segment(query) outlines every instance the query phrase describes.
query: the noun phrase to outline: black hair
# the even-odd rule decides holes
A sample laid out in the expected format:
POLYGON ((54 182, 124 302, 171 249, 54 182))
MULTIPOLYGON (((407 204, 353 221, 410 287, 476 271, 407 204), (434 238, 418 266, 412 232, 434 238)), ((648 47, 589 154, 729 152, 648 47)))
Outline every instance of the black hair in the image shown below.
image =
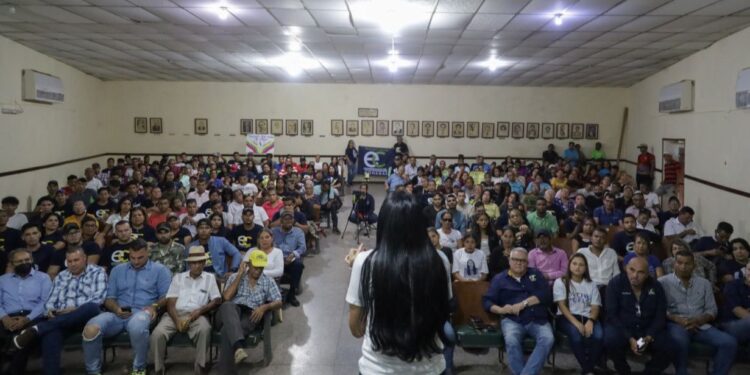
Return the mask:
POLYGON ((691 215, 692 217, 695 213, 694 211, 691 207, 687 206, 683 206, 679 211, 679 215, 680 214, 686 213, 691 215))
POLYGON ((23 225, 21 229, 21 233, 25 233, 27 229, 35 228, 42 233, 43 233, 39 225, 35 223, 27 223, 23 225))
POLYGON ((736 238, 732 240, 731 239, 730 244, 731 248, 733 248, 735 243, 740 243, 746 250, 746 251, 750 252, 750 244, 745 239, 741 238, 736 238))
POLYGON ((734 232, 734 228, 733 227, 730 223, 721 221, 723 222, 718 223, 716 230, 725 232, 730 235, 734 232))
POLYGON ((412 195, 400 191, 387 196, 379 213, 376 247, 363 263, 360 285, 364 310, 374 351, 390 356, 394 356, 406 362, 412 362, 443 353, 437 337, 443 338, 443 326, 449 317, 448 277, 443 262, 429 240, 426 223, 422 219, 420 205, 412 195))
POLYGON ((15 196, 8 196, 4 198, 3 198, 1 202, 1 204, 6 205, 6 204, 18 206, 20 202, 19 201, 15 196))

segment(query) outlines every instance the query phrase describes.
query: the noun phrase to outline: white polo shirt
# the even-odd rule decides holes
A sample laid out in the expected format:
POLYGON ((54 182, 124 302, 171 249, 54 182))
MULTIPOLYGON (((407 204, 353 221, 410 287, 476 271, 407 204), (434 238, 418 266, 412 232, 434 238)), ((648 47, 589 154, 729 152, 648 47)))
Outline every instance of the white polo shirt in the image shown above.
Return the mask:
POLYGON ((670 236, 677 235, 683 231, 689 229, 693 229, 696 233, 691 235, 687 235, 681 238, 688 243, 698 239, 703 236, 703 232, 699 225, 693 220, 685 226, 680 222, 678 217, 674 217, 665 222, 663 236, 670 236))
POLYGON ((175 309, 176 307, 178 314, 188 314, 197 309, 206 305, 212 300, 221 297, 215 277, 213 273, 202 272, 198 278, 191 278, 189 270, 175 275, 171 283, 166 296, 168 298, 177 298, 175 309))

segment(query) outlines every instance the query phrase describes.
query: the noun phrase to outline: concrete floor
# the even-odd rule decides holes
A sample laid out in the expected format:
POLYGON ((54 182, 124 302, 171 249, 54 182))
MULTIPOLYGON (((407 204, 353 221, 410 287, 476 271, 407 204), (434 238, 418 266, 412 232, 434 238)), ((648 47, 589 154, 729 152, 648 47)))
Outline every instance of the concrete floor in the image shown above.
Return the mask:
MULTIPOLYGON (((361 341, 352 337, 347 326, 348 307, 344 299, 349 280, 350 271, 342 261, 350 247, 355 247, 353 227, 349 227, 344 237, 329 235, 321 240, 321 253, 305 259, 305 272, 303 276, 303 290, 299 298, 301 306, 284 309, 284 321, 273 328, 274 359, 268 367, 262 367, 248 363, 242 365, 240 374, 271 374, 275 375, 294 374, 315 375, 358 374, 357 364, 361 351, 361 341)), ((485 355, 474 355, 457 348, 455 355, 455 364, 458 374, 487 374, 510 373, 506 368, 500 368, 496 349, 485 355)), ((168 374, 191 374, 193 353, 191 349, 174 349, 169 351, 168 374)), ((84 374, 82 352, 67 352, 62 359, 67 374, 84 374)), ((576 374, 579 370, 574 357, 569 353, 558 353, 556 374, 576 374)), ((129 350, 118 350, 117 358, 107 368, 106 374, 120 374, 131 358, 129 350)), ((340 213, 340 229, 344 227, 344 219, 351 208, 350 195, 343 198, 344 206, 340 213)), ((732 374, 750 374, 750 366, 743 364, 734 367, 732 374)), ((38 359, 29 363, 29 374, 39 374, 41 363, 38 359)), ((372 185, 376 202, 382 202, 384 195, 380 186, 372 185)), ((690 373, 705 373, 705 364, 693 362, 690 373)), ((255 348, 247 361, 259 361, 262 357, 261 348, 255 348)), ((369 249, 375 244, 374 232, 369 239, 363 238, 369 249)), ((542 373, 549 374, 554 373, 548 365, 542 373)), ((633 363, 634 372, 642 368, 641 364, 633 363)))

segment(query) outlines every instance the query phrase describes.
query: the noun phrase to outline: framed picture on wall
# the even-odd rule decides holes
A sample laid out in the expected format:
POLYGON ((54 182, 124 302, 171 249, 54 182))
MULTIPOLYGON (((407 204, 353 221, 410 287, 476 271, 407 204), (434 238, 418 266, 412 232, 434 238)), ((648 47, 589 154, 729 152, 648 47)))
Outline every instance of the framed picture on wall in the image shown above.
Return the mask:
POLYGON ((567 139, 569 136, 569 127, 570 127, 569 123, 557 123, 557 129, 556 133, 557 139, 567 139))
POLYGON ((595 140, 599 138, 598 136, 599 124, 593 123, 587 123, 586 126, 586 135, 585 133, 586 139, 592 140, 595 140))
POLYGON ((526 132, 527 138, 531 139, 535 139, 539 137, 539 133, 540 129, 539 128, 540 124, 535 122, 529 122, 531 123, 527 123, 527 127, 526 132))
POLYGON ((572 124, 571 125, 571 130, 570 134, 572 139, 583 139, 585 136, 585 132, 586 128, 584 124, 582 123, 574 123, 572 124))
POLYGON ((463 122, 452 122, 452 130, 451 134, 453 138, 463 138, 465 135, 465 123, 463 122))
POLYGON ((331 121, 331 135, 336 136, 342 136, 344 133, 344 120, 336 119, 332 120, 331 121))
POLYGON ((294 119, 287 119, 286 122, 286 135, 291 136, 297 136, 299 133, 299 124, 298 120, 294 119))
POLYGON ((550 139, 554 138, 555 134, 555 124, 553 123, 542 123, 541 128, 542 126, 542 138, 545 139, 550 139))
POLYGON ((406 135, 410 137, 418 137, 419 135, 419 121, 414 120, 410 120, 406 122, 406 135))
POLYGON ((161 134, 163 131, 163 125, 162 118, 150 118, 149 121, 150 133, 155 134, 161 134))
POLYGON ((489 139, 494 138, 495 128, 494 129, 495 124, 491 122, 483 122, 481 128, 481 134, 482 138, 489 139))
POLYGON ((314 132, 313 129, 313 120, 301 120, 301 134, 304 136, 312 136, 314 132))
POLYGON ((281 119, 272 119, 270 120, 271 130, 271 134, 276 135, 282 135, 284 131, 283 126, 283 120, 281 119))
POLYGON ((502 138, 506 138, 510 136, 510 123, 508 122, 498 122, 497 125, 497 137, 502 138))
POLYGON ((137 133, 147 133, 148 131, 148 118, 144 117, 135 117, 134 120, 134 132, 137 133))
POLYGON ((240 134, 244 135, 248 134, 253 133, 253 120, 251 119, 241 119, 240 122, 240 134))
POLYGON ((437 137, 445 138, 450 136, 450 125, 448 121, 439 121, 435 124, 437 124, 437 137))
POLYGON ((365 119, 361 120, 361 135, 364 136, 373 136, 374 134, 375 120, 369 119, 365 119))
POLYGON ((514 138, 519 139, 524 137, 525 123, 521 122, 513 122, 511 125, 511 134, 512 138, 514 138))
POLYGON ((403 136, 404 134, 404 121, 402 120, 393 120, 391 121, 392 129, 392 136, 403 136))
POLYGON ((205 118, 195 118, 194 121, 194 133, 198 135, 204 135, 208 134, 208 120, 205 118))
POLYGON ((422 121, 422 135, 423 137, 427 137, 429 138, 434 136, 434 121, 422 121))
POLYGON ((389 134, 389 120, 377 120, 376 123, 376 135, 381 136, 388 136, 389 134))
POLYGON ((478 122, 467 122, 466 125, 466 133, 467 137, 472 138, 478 138, 480 135, 480 123, 478 122))
POLYGON ((359 134, 359 120, 347 120, 346 123, 346 135, 351 137, 358 136, 359 134))
POLYGON ((269 127, 268 120, 266 119, 257 119, 255 122, 255 134, 268 134, 269 132, 269 127))

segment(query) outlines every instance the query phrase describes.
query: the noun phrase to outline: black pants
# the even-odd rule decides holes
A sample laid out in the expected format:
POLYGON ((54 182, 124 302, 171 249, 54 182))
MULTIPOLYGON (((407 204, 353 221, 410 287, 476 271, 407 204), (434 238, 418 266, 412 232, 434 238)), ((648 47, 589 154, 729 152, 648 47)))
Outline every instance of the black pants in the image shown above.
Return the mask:
MULTIPOLYGON (((604 344, 608 358, 612 360, 618 374, 627 375, 632 373, 626 359, 627 353, 631 352, 629 338, 621 327, 607 323, 604 334, 604 344)), ((675 347, 666 329, 655 334, 653 342, 648 345, 647 349, 651 354, 651 359, 646 365, 644 374, 661 374, 672 363, 673 359, 672 353, 675 347)))
POLYGON ((640 189, 640 185, 643 184, 647 185, 652 190, 653 178, 651 175, 641 174, 636 174, 636 184, 638 185, 638 189, 640 189))
POLYGON ((284 266, 284 275, 288 277, 290 282, 289 296, 296 296, 297 290, 299 289, 299 285, 301 281, 301 277, 304 269, 304 265, 301 258, 296 258, 293 262, 284 266))
MULTIPOLYGON (((5 374, 17 375, 25 374, 29 355, 36 349, 38 342, 28 346, 20 350, 15 349, 12 342, 13 337, 18 334, 24 329, 37 323, 45 319, 42 317, 38 317, 27 324, 19 330, 12 332, 0 325, 0 343, 2 343, 2 352, 0 355, 2 359, 0 365, 0 373, 5 374), (9 362, 7 369, 5 362, 9 362)), ((29 310, 10 314, 8 315, 11 317, 24 316, 30 314, 29 310)))
POLYGON ((234 352, 233 348, 235 344, 256 329, 256 324, 250 320, 253 310, 243 305, 237 305, 230 301, 226 301, 220 306, 217 313, 217 327, 221 332, 221 340, 219 348, 218 371, 222 374, 237 374, 237 369, 234 360, 234 352))

